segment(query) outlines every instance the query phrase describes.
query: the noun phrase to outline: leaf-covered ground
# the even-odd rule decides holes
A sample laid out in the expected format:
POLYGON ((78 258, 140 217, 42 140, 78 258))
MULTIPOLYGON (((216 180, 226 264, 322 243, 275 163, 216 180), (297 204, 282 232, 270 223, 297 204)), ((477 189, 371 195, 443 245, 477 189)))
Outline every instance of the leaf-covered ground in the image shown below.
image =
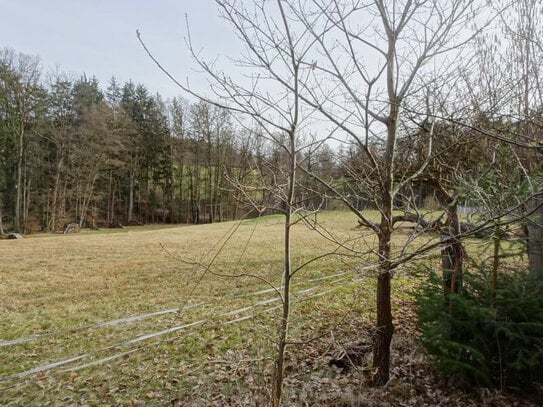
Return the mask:
MULTIPOLYGON (((280 300, 270 285, 280 286, 282 265, 282 218, 268 217, 256 220, 170 228, 129 228, 113 233, 82 233, 75 235, 45 235, 13 241, 0 241, 0 312, 0 405, 263 405, 268 398, 273 367, 274 345, 280 300)), ((353 215, 338 212, 319 215, 318 228, 309 228, 301 222, 294 229, 293 259, 295 268, 320 255, 296 274, 293 289, 294 307, 292 314, 285 395, 286 405, 376 405, 512 405, 529 405, 530 401, 486 391, 463 392, 436 378, 418 344, 411 292, 420 282, 405 269, 394 278, 394 309, 396 332, 394 339, 392 379, 384 388, 372 389, 365 385, 371 375, 369 346, 374 312, 374 284, 371 255, 362 251, 374 238, 357 228, 353 215), (364 262, 337 253, 349 254, 344 247, 357 249, 364 262), (335 363, 349 356, 356 365, 335 363)))

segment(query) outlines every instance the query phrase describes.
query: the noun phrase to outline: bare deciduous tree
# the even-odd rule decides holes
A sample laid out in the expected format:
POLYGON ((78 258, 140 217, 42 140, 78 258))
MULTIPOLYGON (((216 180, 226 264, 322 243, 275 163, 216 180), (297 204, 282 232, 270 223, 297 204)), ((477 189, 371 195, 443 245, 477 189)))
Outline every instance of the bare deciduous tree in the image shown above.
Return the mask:
MULTIPOLYGON (((413 1, 409 0, 388 2, 380 0, 356 2, 334 0, 330 1, 314 1, 306 8, 297 7, 297 15, 316 41, 318 59, 305 62, 314 68, 315 78, 311 83, 304 83, 303 100, 318 111, 344 133, 365 155, 365 171, 359 175, 362 190, 373 191, 373 203, 380 211, 380 222, 374 223, 353 205, 348 205, 357 215, 361 224, 373 231, 378 239, 377 249, 379 267, 376 303, 377 307, 376 331, 373 348, 374 384, 383 385, 389 380, 390 346, 393 330, 391 303, 391 279, 394 269, 403 262, 393 250, 392 241, 395 221, 393 213, 396 199, 406 186, 424 171, 432 154, 432 136, 426 146, 428 158, 420 163, 420 167, 405 175, 398 168, 397 144, 400 136, 408 131, 408 124, 403 115, 403 109, 417 110, 416 102, 420 100, 421 90, 431 93, 436 81, 433 62, 438 66, 449 64, 474 34, 465 30, 479 10, 475 1, 463 0, 447 2, 413 1), (447 60, 446 54, 452 54, 451 60, 447 60)), ((421 121, 429 112, 424 108, 420 113, 421 121)))
MULTIPOLYGON (((356 252, 364 254, 360 261, 378 261, 377 312, 376 331, 373 348, 374 384, 383 385, 389 380, 390 346, 393 333, 391 298, 391 278, 395 269, 417 255, 406 250, 414 237, 407 238, 400 250, 394 249, 392 240, 395 224, 401 220, 394 217, 395 203, 403 190, 425 170, 432 156, 432 141, 433 127, 430 122, 425 158, 412 172, 404 173, 398 165, 398 139, 410 131, 410 121, 403 115, 405 110, 418 112, 419 120, 431 119, 435 113, 431 104, 419 101, 432 98, 438 68, 453 65, 462 47, 469 42, 479 30, 465 30, 478 14, 480 5, 474 0, 456 0, 445 2, 404 0, 346 1, 341 0, 277 1, 276 9, 272 11, 273 2, 258 1, 250 11, 241 0, 217 0, 220 9, 243 43, 247 54, 238 64, 250 70, 251 84, 245 86, 228 75, 214 69, 214 63, 203 61, 189 42, 193 55, 212 80, 213 97, 207 97, 178 82, 179 86, 198 97, 252 117, 289 156, 289 177, 283 198, 286 210, 285 227, 284 308, 278 355, 284 354, 288 329, 288 287, 290 278, 289 241, 298 148, 296 142, 302 113, 318 114, 324 122, 329 137, 337 135, 358 148, 364 157, 363 165, 355 174, 360 184, 358 190, 365 192, 380 214, 380 221, 374 222, 335 187, 318 176, 314 177, 340 199, 356 214, 360 223, 377 237, 377 244, 356 252)), ((274 398, 278 403, 281 395, 282 359, 280 355, 278 361, 274 398)), ((439 242, 425 245, 421 252, 440 246, 439 242)))
POLYGON ((542 63, 543 57, 543 30, 539 21, 543 13, 539 0, 522 0, 514 2, 502 0, 491 3, 494 7, 503 9, 495 26, 495 30, 482 38, 478 47, 479 72, 472 80, 470 95, 477 110, 487 116, 490 130, 499 136, 501 143, 510 145, 513 162, 512 169, 517 168, 522 171, 523 176, 530 186, 532 197, 526 206, 527 238, 528 267, 532 275, 543 276, 543 194, 541 190, 542 179, 536 180, 534 175, 541 171, 541 135, 543 127, 541 116, 543 101, 542 63))
POLYGON ((31 131, 32 124, 36 117, 36 113, 43 108, 43 90, 40 85, 41 68, 37 57, 21 54, 17 54, 11 49, 0 50, 0 85, 5 91, 5 120, 12 136, 16 152, 14 165, 15 171, 15 179, 14 220, 13 225, 16 232, 23 232, 26 226, 25 197, 28 197, 27 180, 25 172, 26 160, 26 149, 31 131))
POLYGON ((300 96, 302 77, 307 77, 310 71, 304 62, 312 42, 308 33, 301 35, 293 29, 289 14, 290 4, 279 0, 275 2, 256 1, 250 11, 241 0, 216 0, 223 17, 232 25, 248 52, 236 62, 245 68, 250 78, 249 83, 236 81, 229 75, 214 68, 213 64, 206 61, 195 51, 189 39, 189 45, 195 59, 200 66, 211 78, 213 82, 212 89, 215 95, 207 96, 179 83, 181 87, 201 100, 247 117, 251 123, 248 127, 256 125, 262 131, 262 136, 271 141, 285 152, 287 158, 284 174, 278 173, 274 192, 284 216, 284 255, 281 292, 282 310, 278 331, 277 352, 271 400, 273 406, 282 405, 285 354, 289 340, 288 336, 291 307, 290 286, 294 272, 291 260, 291 229, 294 223, 297 158, 300 148, 298 144, 300 130, 304 117, 300 96))

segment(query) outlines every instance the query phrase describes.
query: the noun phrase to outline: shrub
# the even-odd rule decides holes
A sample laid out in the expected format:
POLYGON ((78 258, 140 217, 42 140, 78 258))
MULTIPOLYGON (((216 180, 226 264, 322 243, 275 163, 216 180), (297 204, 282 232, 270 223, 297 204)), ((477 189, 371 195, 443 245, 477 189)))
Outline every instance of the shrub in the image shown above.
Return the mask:
POLYGON ((543 378, 543 284, 524 273, 504 273, 499 276, 494 300, 489 275, 482 269, 475 273, 465 272, 462 293, 444 295, 441 281, 437 275, 432 275, 429 283, 423 287, 417 298, 419 321, 422 333, 421 338, 422 343, 434 360, 439 371, 460 385, 492 386, 503 388, 527 388, 543 378))

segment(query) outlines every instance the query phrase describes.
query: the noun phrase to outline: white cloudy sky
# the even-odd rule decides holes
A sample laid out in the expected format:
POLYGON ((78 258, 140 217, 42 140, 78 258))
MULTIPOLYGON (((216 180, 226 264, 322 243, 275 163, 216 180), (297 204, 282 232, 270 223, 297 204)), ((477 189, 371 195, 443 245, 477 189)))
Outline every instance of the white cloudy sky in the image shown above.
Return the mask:
POLYGON ((84 73, 96 76, 104 86, 113 74, 122 81, 130 79, 138 83, 145 83, 151 92, 158 92, 167 98, 182 93, 155 66, 138 43, 135 32, 139 29, 147 44, 160 61, 180 79, 199 77, 193 72, 185 41, 186 31, 185 14, 187 14, 194 42, 205 49, 206 56, 238 54, 231 29, 219 17, 214 0, 0 0, 0 48, 9 47, 27 54, 39 55, 46 71, 58 66, 62 71, 78 75, 84 73))

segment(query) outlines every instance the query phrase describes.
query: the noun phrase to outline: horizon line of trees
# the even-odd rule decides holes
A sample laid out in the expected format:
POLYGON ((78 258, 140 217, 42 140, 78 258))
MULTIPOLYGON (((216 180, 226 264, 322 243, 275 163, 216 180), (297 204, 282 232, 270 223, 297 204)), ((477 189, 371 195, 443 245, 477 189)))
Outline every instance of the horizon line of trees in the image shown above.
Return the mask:
MULTIPOLYGON (((271 176, 281 157, 281 151, 255 135, 253 130, 236 128, 228 111, 203 102, 192 104, 182 98, 164 99, 144 86, 131 81, 121 84, 112 76, 106 89, 102 89, 97 79, 84 74, 75 79, 58 73, 44 77, 38 58, 2 48, 0 58, 0 234, 7 230, 23 233, 61 230, 66 224, 77 223, 82 227, 133 225, 148 223, 203 223, 235 219, 248 215, 252 208, 234 185, 254 184, 251 202, 264 206, 266 201, 273 198, 256 178, 271 176)), ((326 149, 328 166, 332 166, 330 150, 326 149)))
MULTIPOLYGON (((85 74, 74 78, 62 73, 43 74, 39 58, 7 49, 0 49, 0 235, 10 230, 20 233, 61 231, 69 223, 91 228, 152 223, 212 223, 265 213, 276 213, 282 197, 276 195, 277 177, 288 159, 280 145, 259 134, 259 126, 236 125, 234 116, 227 110, 202 101, 193 104, 180 96, 165 101, 159 93, 154 94, 144 85, 128 81, 122 84, 113 76, 104 90, 96 78, 85 74)), ((296 202, 310 209, 330 209, 346 206, 312 176, 317 174, 340 189, 356 208, 374 207, 372 199, 356 188, 356 179, 352 177, 353 168, 360 164, 361 152, 354 145, 334 147, 311 136, 299 154, 299 161, 308 173, 298 179, 296 202)), ((429 194, 428 189, 421 188, 418 193, 429 194)))
MULTIPOLYGON (((276 212, 282 198, 276 194, 277 175, 283 171, 288 158, 281 145, 260 134, 260 129, 236 121, 236 117, 228 110, 203 101, 192 103, 180 97, 164 100, 158 93, 153 95, 146 86, 128 81, 122 85, 113 76, 104 90, 97 79, 84 74, 76 78, 57 73, 44 76, 38 57, 17 53, 11 49, 1 49, 0 55, 0 235, 9 230, 21 233, 62 230, 66 224, 73 223, 92 228, 151 223, 208 223, 276 212)), ((377 207, 371 189, 360 188, 360 176, 365 173, 370 159, 365 147, 341 143, 335 148, 313 136, 305 140, 298 154, 298 165, 304 169, 297 181, 296 204, 311 209, 353 208, 357 210, 377 207)), ((445 189, 457 188, 446 180, 459 171, 475 180, 489 161, 506 168, 510 149, 500 152, 491 138, 478 135, 443 118, 433 117, 432 122, 433 143, 442 151, 450 150, 412 186, 398 194, 395 201, 396 208, 406 208, 413 203, 420 207, 432 205, 443 208, 452 202, 445 189), (462 168, 449 169, 449 163, 463 156, 462 168)), ((404 167, 403 174, 409 174, 426 159, 424 147, 428 142, 429 123, 416 123, 398 139, 399 167, 404 167)), ((496 128, 500 132, 516 133, 525 125, 512 117, 498 118, 476 108, 464 120, 474 127, 496 128)), ((526 166, 537 165, 537 154, 519 158, 526 166)), ((383 148, 381 139, 369 140, 371 151, 377 152, 383 148)), ((469 193, 455 199, 455 204, 470 204, 469 193)))

